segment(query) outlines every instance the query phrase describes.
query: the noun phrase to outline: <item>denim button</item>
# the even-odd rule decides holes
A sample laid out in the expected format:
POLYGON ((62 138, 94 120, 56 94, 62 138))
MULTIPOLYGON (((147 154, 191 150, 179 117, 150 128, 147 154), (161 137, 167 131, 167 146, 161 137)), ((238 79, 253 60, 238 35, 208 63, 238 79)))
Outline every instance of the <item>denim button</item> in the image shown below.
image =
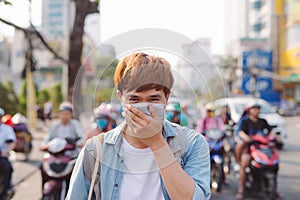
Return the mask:
POLYGON ((118 186, 117 182, 115 185, 114 183, 114 187, 118 187, 118 186))

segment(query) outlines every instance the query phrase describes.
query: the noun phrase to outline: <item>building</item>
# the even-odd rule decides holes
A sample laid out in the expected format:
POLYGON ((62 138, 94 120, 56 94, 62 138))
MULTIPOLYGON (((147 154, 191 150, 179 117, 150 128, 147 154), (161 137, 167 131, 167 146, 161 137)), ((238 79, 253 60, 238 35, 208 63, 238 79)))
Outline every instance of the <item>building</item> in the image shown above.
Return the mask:
POLYGON ((211 79, 217 74, 217 68, 214 64, 212 60, 211 49, 211 40, 208 38, 200 38, 193 42, 188 44, 184 44, 182 47, 182 58, 178 62, 178 63, 174 68, 174 72, 175 82, 174 89, 180 93, 189 93, 197 91, 201 94, 205 94, 211 92, 209 87, 211 79))
POLYGON ((282 93, 284 98, 288 103, 290 108, 293 109, 300 106, 300 11, 299 13, 300 6, 300 2, 296 0, 287 0, 285 1, 281 0, 277 1, 276 8, 276 14, 278 18, 278 27, 281 33, 279 43, 280 59, 279 61, 280 65, 279 74, 284 77, 282 83, 283 87, 282 93))
MULTIPOLYGON (((227 30, 227 44, 230 44, 230 41, 236 41, 232 47, 234 50, 228 51, 228 54, 239 57, 239 64, 243 72, 241 79, 241 90, 246 94, 251 94, 262 98, 275 105, 279 105, 281 100, 281 91, 279 73, 278 74, 279 66, 278 59, 279 55, 278 48, 278 30, 275 23, 276 19, 275 8, 276 1, 270 0, 244 0, 240 1, 227 1, 236 4, 232 9, 228 4, 227 13, 233 12, 231 22, 233 25, 233 30, 238 30, 236 35, 227 30), (235 8, 238 10, 231 10, 235 8)), ((230 26, 226 29, 231 30, 230 26)))
POLYGON ((11 74, 10 57, 10 45, 4 40, 2 41, 0 41, 0 82, 2 83, 13 80, 12 79, 11 74))

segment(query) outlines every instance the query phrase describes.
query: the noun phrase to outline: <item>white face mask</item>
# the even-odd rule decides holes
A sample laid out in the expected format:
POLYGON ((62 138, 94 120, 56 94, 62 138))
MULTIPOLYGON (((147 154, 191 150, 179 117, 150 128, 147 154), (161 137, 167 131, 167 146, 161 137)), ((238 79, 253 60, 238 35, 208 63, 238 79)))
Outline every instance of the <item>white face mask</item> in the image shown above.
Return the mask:
MULTIPOLYGON (((152 103, 152 105, 158 115, 162 121, 164 121, 165 115, 165 109, 166 105, 164 104, 156 103, 152 103)), ((129 104, 131 105, 136 108, 137 108, 143 112, 145 114, 151 116, 149 108, 149 103, 147 102, 140 102, 142 103, 129 104)))

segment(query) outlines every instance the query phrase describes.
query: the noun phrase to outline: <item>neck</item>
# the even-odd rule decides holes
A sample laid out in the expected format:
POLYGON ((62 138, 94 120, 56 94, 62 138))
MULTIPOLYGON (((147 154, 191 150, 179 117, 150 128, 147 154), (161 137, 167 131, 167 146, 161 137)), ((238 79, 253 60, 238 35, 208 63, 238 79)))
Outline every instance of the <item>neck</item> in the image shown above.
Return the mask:
POLYGON ((133 136, 132 130, 127 126, 126 126, 123 132, 123 135, 129 144, 136 148, 140 148, 141 149, 149 147, 143 143, 139 138, 133 136))
POLYGON ((258 118, 258 116, 253 115, 249 115, 249 117, 252 121, 256 121, 258 118))

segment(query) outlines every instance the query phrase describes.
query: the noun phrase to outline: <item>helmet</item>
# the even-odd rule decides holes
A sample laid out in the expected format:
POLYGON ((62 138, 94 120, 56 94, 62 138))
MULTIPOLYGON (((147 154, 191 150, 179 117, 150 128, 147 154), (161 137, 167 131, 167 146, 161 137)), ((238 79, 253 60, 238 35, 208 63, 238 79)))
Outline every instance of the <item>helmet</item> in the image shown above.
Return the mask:
POLYGON ((261 106, 256 102, 253 102, 249 103, 246 107, 248 111, 252 108, 260 108, 261 106))
POLYGON ((103 104, 100 104, 96 109, 95 107, 94 112, 95 118, 107 117, 112 118, 112 109, 111 104, 101 103, 103 104))
POLYGON ((20 123, 26 124, 27 122, 27 121, 26 117, 19 113, 16 113, 12 118, 12 122, 15 124, 22 124, 20 123))
POLYGON ((69 102, 64 102, 62 103, 61 103, 59 107, 59 111, 68 111, 72 112, 73 110, 73 105, 69 102))
POLYGON ((1 108, 0 109, 0 117, 1 117, 5 115, 5 111, 1 108))
POLYGON ((179 104, 177 103, 170 103, 166 106, 166 110, 167 112, 170 111, 172 112, 173 111, 180 113, 181 112, 181 108, 179 104))
POLYGON ((215 109, 215 107, 213 103, 208 103, 205 105, 205 109, 208 110, 214 111, 215 109))

